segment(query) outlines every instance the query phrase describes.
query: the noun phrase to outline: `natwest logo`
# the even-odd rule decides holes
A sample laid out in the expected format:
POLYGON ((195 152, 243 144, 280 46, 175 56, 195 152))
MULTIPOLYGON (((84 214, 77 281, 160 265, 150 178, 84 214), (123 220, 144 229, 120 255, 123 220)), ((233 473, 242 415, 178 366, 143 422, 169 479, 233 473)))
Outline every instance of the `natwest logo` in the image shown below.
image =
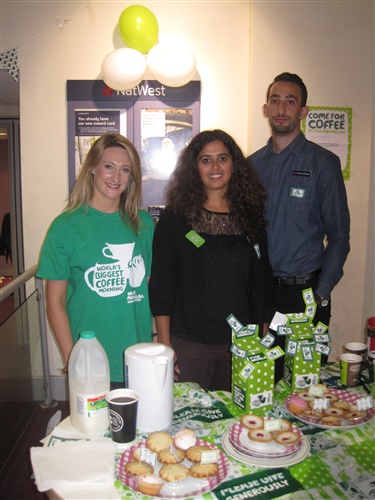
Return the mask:
POLYGON ((106 85, 105 86, 102 91, 102 94, 106 96, 117 95, 117 96, 121 95, 128 96, 154 96, 158 97, 159 96, 166 96, 166 87, 162 85, 159 87, 153 87, 148 84, 140 84, 133 88, 125 91, 116 91, 112 89, 106 85))
POLYGON ((109 96, 113 95, 113 91, 110 87, 109 88, 106 84, 102 91, 103 96, 104 95, 108 95, 109 96))

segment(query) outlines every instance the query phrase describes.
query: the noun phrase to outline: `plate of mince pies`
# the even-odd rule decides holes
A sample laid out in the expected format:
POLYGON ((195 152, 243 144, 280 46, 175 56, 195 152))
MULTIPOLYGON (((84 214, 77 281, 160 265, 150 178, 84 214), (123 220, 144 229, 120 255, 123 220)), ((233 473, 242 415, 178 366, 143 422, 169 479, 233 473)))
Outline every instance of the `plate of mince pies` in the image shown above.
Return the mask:
POLYGON ((300 449, 303 443, 304 437, 300 429, 287 420, 283 419, 273 419, 251 414, 247 414, 242 417, 239 422, 234 424, 229 431, 228 437, 231 444, 236 450, 244 454, 259 458, 270 459, 281 458, 296 454, 300 449), (267 430, 266 422, 271 420, 277 420, 278 425, 275 430, 267 430))
POLYGON ((146 495, 165 499, 169 498, 180 499, 193 497, 210 491, 222 482, 228 474, 229 462, 224 453, 216 446, 196 438, 194 432, 189 429, 182 429, 173 436, 165 431, 157 431, 150 433, 146 441, 139 443, 124 451, 116 465, 116 470, 119 480, 134 491, 142 493, 146 495), (212 450, 217 453, 213 453, 214 461, 206 460, 212 450))
POLYGON ((323 394, 318 396, 310 394, 308 390, 299 390, 288 396, 285 401, 285 405, 290 414, 302 422, 308 424, 325 429, 331 429, 335 427, 346 428, 351 428, 362 424, 371 420, 375 414, 375 408, 373 407, 363 410, 359 409, 357 405, 357 400, 364 397, 349 391, 324 388, 323 394), (323 398, 328 400, 328 407, 322 409, 316 406, 315 400, 323 398))

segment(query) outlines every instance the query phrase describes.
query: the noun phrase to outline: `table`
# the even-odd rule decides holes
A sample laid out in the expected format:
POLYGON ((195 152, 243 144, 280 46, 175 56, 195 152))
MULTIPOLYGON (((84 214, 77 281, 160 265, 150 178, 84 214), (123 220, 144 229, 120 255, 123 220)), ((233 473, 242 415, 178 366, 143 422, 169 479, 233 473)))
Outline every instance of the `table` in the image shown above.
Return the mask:
MULTIPOLYGON (((213 491, 204 495, 205 500, 225 499, 240 500, 249 498, 266 499, 279 498, 297 500, 322 498, 333 499, 364 499, 375 498, 375 419, 359 426, 348 429, 334 428, 327 430, 305 424, 292 417, 285 408, 284 402, 290 390, 282 380, 275 389, 275 402, 273 410, 268 413, 269 417, 286 418, 301 428, 310 445, 310 450, 306 459, 295 465, 273 469, 267 469, 243 463, 229 457, 230 467, 226 480, 213 491)), ((222 448, 222 437, 238 419, 240 413, 237 408, 231 401, 230 394, 219 391, 208 393, 195 384, 177 383, 175 387, 175 402, 173 426, 169 429, 172 434, 185 427, 193 429, 197 437, 222 448)), ((112 491, 94 496, 87 491, 81 496, 68 496, 63 493, 63 498, 108 498, 135 499, 148 498, 129 489, 116 479, 112 491)), ((333 362, 322 368, 321 378, 328 387, 340 389, 338 365, 333 362)), ((374 397, 375 383, 348 389, 365 396, 372 392, 374 397)), ((145 441, 148 434, 138 434, 138 441, 145 441)), ((59 427, 69 426, 68 422, 63 422, 59 427)), ((119 453, 115 459, 121 458, 119 453)))

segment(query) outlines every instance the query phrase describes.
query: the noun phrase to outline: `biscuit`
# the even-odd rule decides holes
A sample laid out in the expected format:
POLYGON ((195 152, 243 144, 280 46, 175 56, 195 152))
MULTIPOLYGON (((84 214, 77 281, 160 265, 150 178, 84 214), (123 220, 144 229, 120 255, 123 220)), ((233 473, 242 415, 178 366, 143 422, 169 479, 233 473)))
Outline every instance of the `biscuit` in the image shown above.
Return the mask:
POLYGON ((261 429, 252 429, 248 432, 248 436, 250 440, 260 443, 265 443, 270 442, 273 440, 273 436, 272 432, 265 431, 261 429))
POLYGON ((321 419, 321 423, 324 425, 329 426, 340 426, 341 424, 341 420, 339 417, 333 416, 326 416, 321 419))
POLYGON ((263 428, 264 422, 264 421, 263 417, 257 415, 247 414, 249 415, 244 415, 240 420, 240 425, 246 428, 246 429, 263 428))
POLYGON ((298 391, 298 396, 307 401, 310 401, 314 399, 314 396, 310 394, 309 394, 308 390, 298 391))
POLYGON ((302 413, 301 417, 309 422, 317 424, 319 423, 321 419, 324 415, 322 411, 314 410, 306 410, 306 411, 302 413))
POLYGON ((341 417, 344 415, 345 411, 343 409, 335 407, 332 406, 325 409, 323 411, 325 415, 326 416, 330 416, 341 417))
POLYGON ((172 452, 169 448, 165 448, 158 453, 158 459, 161 463, 166 464, 170 464, 181 463, 185 458, 185 453, 183 450, 175 448, 175 453, 172 452))
POLYGON ((149 449, 155 453, 159 453, 162 450, 169 447, 170 444, 173 444, 174 440, 171 434, 164 431, 155 431, 150 434, 147 439, 147 445, 149 449))
POLYGON ((301 440, 301 436, 300 435, 294 432, 290 431, 282 431, 276 435, 274 439, 278 444, 285 445, 291 445, 296 443, 301 440))
POLYGON ((293 427, 292 423, 286 420, 282 419, 280 421, 280 430, 283 431, 291 431, 293 427))
POLYGON ((218 466, 216 463, 212 463, 202 464, 196 463, 190 467, 189 472, 192 477, 202 479, 209 478, 217 474, 218 470, 218 466))
POLYGON ((196 445, 191 447, 186 450, 186 457, 189 461, 197 463, 201 462, 201 458, 202 452, 207 451, 212 451, 210 450, 212 449, 207 446, 203 445, 196 445))
POLYGON ((326 399, 332 404, 339 401, 339 397, 337 395, 330 393, 322 395, 324 399, 326 399))
POLYGON ((335 407, 340 408, 344 410, 349 410, 351 407, 350 403, 345 401, 339 400, 340 401, 333 402, 332 406, 335 407))
POLYGON ((151 474, 154 472, 154 468, 149 464, 145 462, 129 462, 125 464, 125 472, 132 475, 137 476, 143 475, 146 474, 151 474))
POLYGON ((349 421, 353 424, 356 424, 361 423, 364 421, 367 414, 366 411, 349 411, 344 413, 343 417, 344 419, 349 421))
POLYGON ((159 472, 160 477, 164 480, 168 482, 175 482, 183 480, 189 476, 189 470, 186 466, 179 464, 167 464, 162 466, 159 472))

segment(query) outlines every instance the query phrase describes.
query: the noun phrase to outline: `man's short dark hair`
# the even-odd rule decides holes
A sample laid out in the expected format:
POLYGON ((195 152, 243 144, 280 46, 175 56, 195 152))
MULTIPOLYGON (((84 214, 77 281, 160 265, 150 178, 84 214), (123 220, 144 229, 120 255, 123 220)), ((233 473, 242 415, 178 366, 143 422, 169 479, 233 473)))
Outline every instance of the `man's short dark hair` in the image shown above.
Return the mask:
POLYGON ((289 82, 294 83, 298 85, 301 91, 301 95, 302 99, 301 103, 302 107, 306 106, 307 100, 307 89, 302 79, 296 74, 288 73, 289 72, 284 72, 275 77, 273 81, 269 86, 267 90, 267 103, 270 95, 271 88, 275 82, 289 82))

